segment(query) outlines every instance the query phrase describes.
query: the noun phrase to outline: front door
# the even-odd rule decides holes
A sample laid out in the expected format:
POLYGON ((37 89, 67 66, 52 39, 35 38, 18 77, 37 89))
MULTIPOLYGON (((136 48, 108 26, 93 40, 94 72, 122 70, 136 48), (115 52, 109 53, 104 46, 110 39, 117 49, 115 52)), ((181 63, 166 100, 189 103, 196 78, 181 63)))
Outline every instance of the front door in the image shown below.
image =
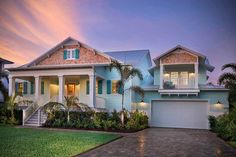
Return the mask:
POLYGON ((67 95, 74 96, 75 96, 75 84, 73 83, 68 83, 67 86, 67 95))

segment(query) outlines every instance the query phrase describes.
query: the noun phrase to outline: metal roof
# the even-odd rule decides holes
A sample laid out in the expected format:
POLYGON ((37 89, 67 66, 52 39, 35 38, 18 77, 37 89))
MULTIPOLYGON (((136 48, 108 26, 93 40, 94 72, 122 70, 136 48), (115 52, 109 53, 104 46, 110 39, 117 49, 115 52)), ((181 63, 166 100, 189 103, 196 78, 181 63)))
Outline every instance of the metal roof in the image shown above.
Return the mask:
POLYGON ((146 49, 144 50, 133 50, 123 51, 119 51, 103 52, 106 54, 118 60, 123 62, 125 64, 129 64, 135 66, 137 66, 140 62, 140 61, 144 56, 148 54, 150 55, 150 51, 146 49))

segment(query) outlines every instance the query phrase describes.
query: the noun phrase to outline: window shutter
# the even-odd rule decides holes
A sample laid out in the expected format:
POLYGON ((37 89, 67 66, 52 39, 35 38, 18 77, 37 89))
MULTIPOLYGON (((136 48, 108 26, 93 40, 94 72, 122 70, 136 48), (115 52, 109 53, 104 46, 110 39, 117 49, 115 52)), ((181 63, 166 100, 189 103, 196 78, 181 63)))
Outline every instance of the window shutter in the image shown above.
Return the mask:
POLYGON ((123 91, 123 87, 122 86, 118 86, 117 91, 117 93, 122 94, 123 91))
POLYGON ((19 85, 18 82, 15 82, 15 94, 18 94, 18 89, 19 85))
POLYGON ((31 82, 31 88, 29 89, 31 89, 30 93, 33 94, 34 94, 34 82, 31 82))
POLYGON ((79 57, 79 49, 76 49, 75 52, 75 58, 78 59, 79 57))
POLYGON ((87 79, 86 84, 86 94, 89 94, 89 81, 87 79))
POLYGON ((24 82, 23 85, 23 94, 27 94, 27 86, 28 88, 27 84, 28 86, 27 82, 24 82))
POLYGON ((102 81, 104 80, 98 80, 98 94, 102 94, 102 81))
POLYGON ((107 94, 111 94, 111 80, 107 80, 107 94))
POLYGON ((63 58, 66 59, 67 59, 67 50, 64 50, 63 54, 63 58))
POLYGON ((41 94, 44 94, 44 82, 42 80, 41 85, 41 94))

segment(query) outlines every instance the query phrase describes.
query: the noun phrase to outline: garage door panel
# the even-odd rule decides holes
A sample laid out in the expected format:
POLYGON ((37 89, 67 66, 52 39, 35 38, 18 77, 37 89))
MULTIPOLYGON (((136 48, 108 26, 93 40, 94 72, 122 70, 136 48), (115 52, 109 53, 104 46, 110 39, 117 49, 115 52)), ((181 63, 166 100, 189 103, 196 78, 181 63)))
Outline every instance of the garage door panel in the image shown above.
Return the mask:
POLYGON ((182 102, 178 101, 179 102, 173 101, 153 101, 152 105, 151 126, 159 127, 163 127, 184 128, 193 128, 204 129, 208 129, 208 125, 207 106, 207 102, 196 102, 184 101, 182 102))

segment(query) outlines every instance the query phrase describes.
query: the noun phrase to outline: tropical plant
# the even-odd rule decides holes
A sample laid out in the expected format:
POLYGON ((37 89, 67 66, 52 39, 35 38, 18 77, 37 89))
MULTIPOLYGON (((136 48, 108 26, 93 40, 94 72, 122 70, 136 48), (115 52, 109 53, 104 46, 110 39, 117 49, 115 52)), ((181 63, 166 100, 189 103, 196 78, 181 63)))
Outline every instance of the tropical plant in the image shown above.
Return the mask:
POLYGON ((228 68, 231 68, 232 72, 226 72, 221 75, 220 76, 218 81, 221 86, 221 84, 225 85, 225 87, 230 89, 228 100, 229 102, 229 109, 231 110, 234 106, 235 104, 236 106, 236 63, 228 63, 230 64, 226 64, 222 66, 222 70, 224 70, 228 68))
POLYGON ((110 71, 115 68, 120 75, 120 80, 118 82, 118 87, 119 91, 118 93, 122 95, 122 99, 121 116, 121 120, 122 126, 124 123, 124 94, 126 89, 124 89, 125 85, 128 81, 136 76, 141 80, 143 80, 143 76, 140 70, 132 67, 129 65, 123 65, 117 61, 116 60, 112 60, 109 67, 110 71))
POLYGON ((17 122, 16 121, 14 113, 14 109, 18 108, 17 107, 17 102, 16 101, 17 95, 11 95, 13 96, 8 96, 6 102, 7 110, 8 108, 11 112, 11 114, 10 121, 13 123, 17 122))
POLYGON ((141 87, 137 86, 132 86, 131 89, 141 97, 141 102, 145 101, 144 100, 144 91, 141 87))
POLYGON ((87 112, 91 111, 91 108, 87 105, 83 103, 79 103, 79 101, 77 97, 73 96, 65 96, 64 99, 65 99, 64 103, 54 102, 50 102, 44 106, 44 111, 48 114, 49 118, 54 116, 54 112, 57 111, 62 110, 60 109, 65 109, 65 110, 67 114, 67 120, 69 123, 70 119, 70 112, 73 107, 74 107, 78 110, 81 111, 87 111, 87 112))

